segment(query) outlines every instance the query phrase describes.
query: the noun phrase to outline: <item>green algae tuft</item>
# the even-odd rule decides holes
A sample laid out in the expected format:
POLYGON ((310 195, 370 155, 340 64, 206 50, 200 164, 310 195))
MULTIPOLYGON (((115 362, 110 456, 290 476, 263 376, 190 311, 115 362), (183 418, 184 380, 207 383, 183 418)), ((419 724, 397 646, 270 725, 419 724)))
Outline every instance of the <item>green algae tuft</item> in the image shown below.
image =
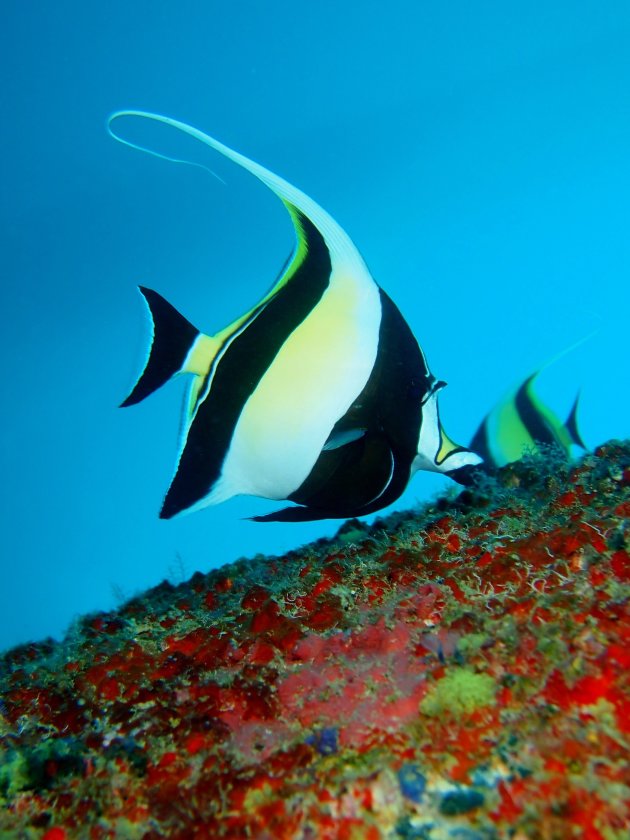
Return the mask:
POLYGON ((13 797, 28 786, 29 781, 28 764, 20 752, 13 750, 0 753, 0 800, 7 799, 13 797))
POLYGON ((496 685, 495 680, 489 675, 476 672, 468 668, 457 668, 448 673, 434 684, 420 704, 420 711, 430 717, 437 717, 445 713, 449 713, 456 716, 464 714, 470 714, 480 708, 494 704, 496 685))

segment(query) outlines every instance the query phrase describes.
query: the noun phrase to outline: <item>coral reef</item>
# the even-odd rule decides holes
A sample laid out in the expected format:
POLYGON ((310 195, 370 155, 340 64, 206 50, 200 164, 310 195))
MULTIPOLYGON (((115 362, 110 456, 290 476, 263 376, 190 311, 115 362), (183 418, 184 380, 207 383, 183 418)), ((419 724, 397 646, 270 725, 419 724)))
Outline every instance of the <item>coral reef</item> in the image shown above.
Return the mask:
POLYGON ((630 833, 630 700, 627 681, 630 662, 630 443, 610 442, 574 465, 549 452, 522 460, 475 487, 368 525, 346 522, 334 540, 322 540, 281 557, 247 559, 176 586, 164 583, 113 612, 83 618, 62 643, 46 642, 14 648, 0 659, 0 836, 53 840, 117 838, 308 838, 461 840, 585 838, 589 840, 620 840, 630 833))

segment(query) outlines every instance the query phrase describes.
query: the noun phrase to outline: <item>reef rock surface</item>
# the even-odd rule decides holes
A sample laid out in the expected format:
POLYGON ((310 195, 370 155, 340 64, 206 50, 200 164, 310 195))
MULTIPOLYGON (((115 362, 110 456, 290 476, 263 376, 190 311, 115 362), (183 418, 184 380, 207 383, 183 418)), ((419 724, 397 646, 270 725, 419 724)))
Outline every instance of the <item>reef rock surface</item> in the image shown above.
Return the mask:
POLYGON ((0 837, 54 840, 117 838, 238 838, 488 840, 495 838, 618 840, 630 836, 630 620, 630 443, 610 442, 576 464, 566 464, 551 453, 525 459, 477 487, 373 524, 345 523, 334 540, 323 540, 280 557, 246 559, 176 586, 164 583, 112 612, 83 618, 62 643, 45 642, 12 649, 0 658, 0 837))

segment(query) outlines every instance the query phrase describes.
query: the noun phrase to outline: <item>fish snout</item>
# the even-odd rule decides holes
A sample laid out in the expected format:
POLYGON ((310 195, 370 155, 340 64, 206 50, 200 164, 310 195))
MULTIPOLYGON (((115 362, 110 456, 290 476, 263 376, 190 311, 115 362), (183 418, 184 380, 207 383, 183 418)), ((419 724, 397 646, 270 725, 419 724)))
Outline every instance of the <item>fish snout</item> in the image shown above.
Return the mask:
POLYGON ((487 473, 487 468, 483 461, 467 464, 455 468, 451 470, 445 471, 445 475, 462 485, 467 487, 475 484, 477 477, 487 473))

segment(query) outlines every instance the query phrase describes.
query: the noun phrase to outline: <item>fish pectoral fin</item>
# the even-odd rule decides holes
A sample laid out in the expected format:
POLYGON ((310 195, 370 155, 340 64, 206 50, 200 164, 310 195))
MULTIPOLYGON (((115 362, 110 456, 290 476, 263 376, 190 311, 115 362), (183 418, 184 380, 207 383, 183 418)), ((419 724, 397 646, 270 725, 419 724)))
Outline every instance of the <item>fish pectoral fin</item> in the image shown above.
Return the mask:
POLYGON ((176 375, 180 373, 193 373, 201 376, 206 374, 221 344, 219 340, 203 334, 195 327, 158 293, 145 287, 138 287, 148 307, 151 330, 150 342, 148 355, 144 368, 130 394, 121 404, 123 408, 140 402, 176 375))
POLYGON ((333 430, 323 447, 322 451, 332 451, 360 439, 367 433, 367 428, 352 428, 344 430, 333 430))

